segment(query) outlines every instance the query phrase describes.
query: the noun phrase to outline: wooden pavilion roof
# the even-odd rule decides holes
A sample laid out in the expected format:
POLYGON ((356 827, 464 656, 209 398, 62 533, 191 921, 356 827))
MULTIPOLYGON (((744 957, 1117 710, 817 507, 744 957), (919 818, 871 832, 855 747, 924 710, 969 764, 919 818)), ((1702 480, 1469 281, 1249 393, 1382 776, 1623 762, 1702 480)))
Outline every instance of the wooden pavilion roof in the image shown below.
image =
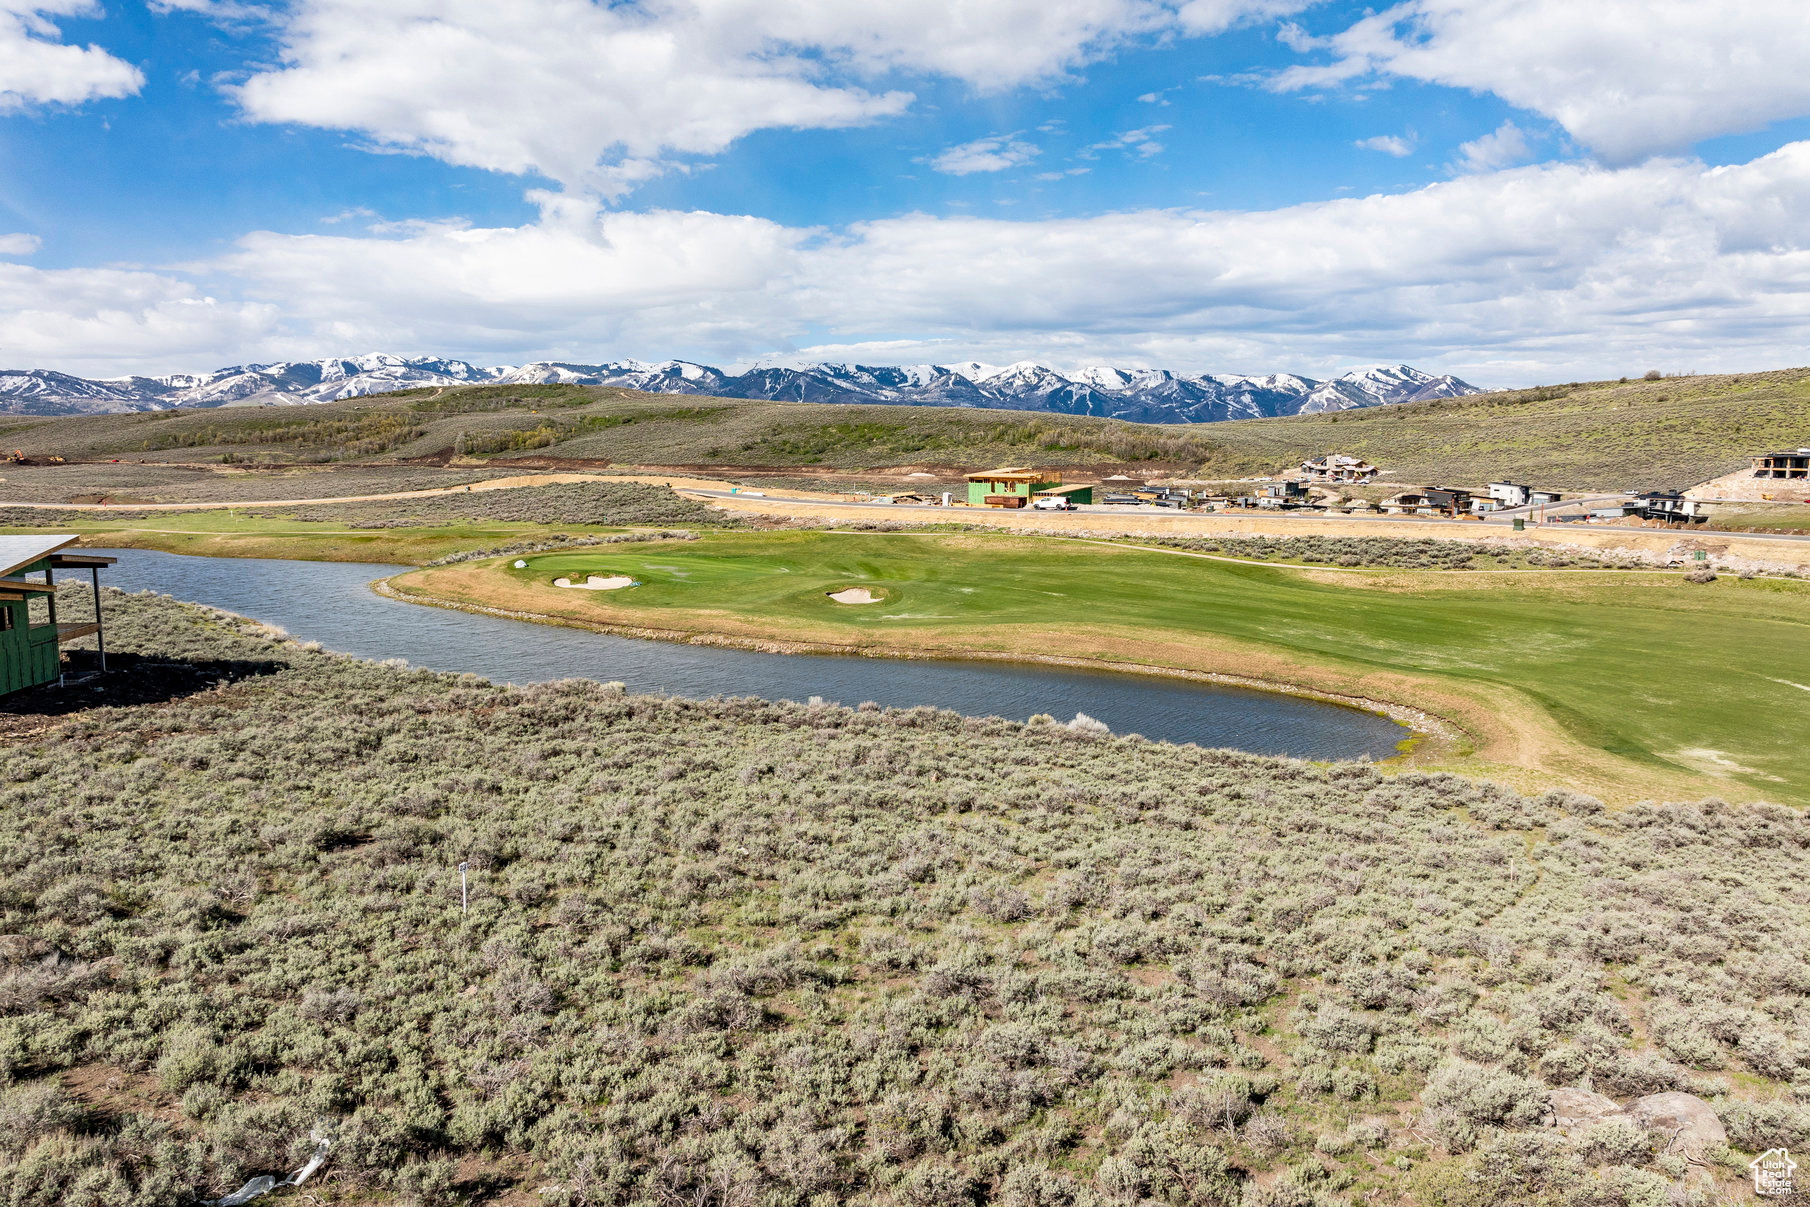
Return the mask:
POLYGON ((80 538, 74 534, 32 534, 26 535, 0 536, 0 576, 10 575, 17 570, 49 556, 75 543, 80 538))

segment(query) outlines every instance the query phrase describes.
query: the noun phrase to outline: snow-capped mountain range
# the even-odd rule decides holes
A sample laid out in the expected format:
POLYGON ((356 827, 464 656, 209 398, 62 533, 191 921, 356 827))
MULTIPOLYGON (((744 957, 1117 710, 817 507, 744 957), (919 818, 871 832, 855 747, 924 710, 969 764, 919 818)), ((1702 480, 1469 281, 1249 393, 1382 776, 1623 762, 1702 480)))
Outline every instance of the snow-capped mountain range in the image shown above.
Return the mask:
POLYGON ((684 361, 589 364, 538 362, 519 366, 479 367, 463 361, 378 354, 353 358, 233 366, 202 374, 86 379, 48 370, 0 370, 0 413, 50 415, 243 405, 303 405, 424 386, 562 383, 615 386, 650 392, 803 402, 955 406, 1111 417, 1143 422, 1186 423, 1333 411, 1467 395, 1482 391, 1452 376, 1427 374, 1405 365, 1371 366, 1319 381, 1295 375, 1201 375, 1099 366, 1066 374, 1035 363, 880 366, 827 363, 752 368, 736 373, 684 361))

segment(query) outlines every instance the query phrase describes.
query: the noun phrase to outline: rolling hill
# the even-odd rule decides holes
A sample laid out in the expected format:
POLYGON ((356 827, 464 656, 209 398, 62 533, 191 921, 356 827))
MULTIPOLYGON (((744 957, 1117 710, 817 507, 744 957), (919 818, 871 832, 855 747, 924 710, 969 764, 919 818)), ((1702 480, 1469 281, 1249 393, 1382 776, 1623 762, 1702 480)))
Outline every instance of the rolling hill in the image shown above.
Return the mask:
POLYGON ((0 445, 39 459, 298 463, 462 458, 469 462, 566 461, 654 466, 793 467, 845 471, 911 466, 958 468, 1004 463, 1079 467, 1142 466, 1143 472, 1225 478, 1276 473, 1329 450, 1363 455, 1388 470, 1383 483, 1478 485, 1501 476, 1571 491, 1689 486, 1737 468, 1754 452, 1810 444, 1810 369, 1746 374, 1564 385, 1332 412, 1209 424, 1143 424, 1104 418, 976 408, 781 402, 664 394, 586 385, 450 386, 344 400, 307 407, 243 406, 63 417, 0 417, 0 445))

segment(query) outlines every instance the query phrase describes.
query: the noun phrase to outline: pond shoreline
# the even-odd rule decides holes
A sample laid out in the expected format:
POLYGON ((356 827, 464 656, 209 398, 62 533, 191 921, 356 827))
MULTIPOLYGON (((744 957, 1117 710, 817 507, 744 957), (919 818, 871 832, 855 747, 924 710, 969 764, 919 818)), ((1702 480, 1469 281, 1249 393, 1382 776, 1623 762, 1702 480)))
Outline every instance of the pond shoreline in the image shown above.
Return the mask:
POLYGON ((510 620, 596 632, 620 637, 777 654, 815 654, 915 661, 950 661, 1040 665, 1173 679, 1239 688, 1311 700, 1385 717, 1407 728, 1410 735, 1397 745, 1397 755, 1381 762, 1393 763, 1420 752, 1420 746, 1429 739, 1446 746, 1462 736, 1475 736, 1448 718, 1398 703, 1250 676, 1055 654, 1022 654, 985 651, 937 652, 907 647, 860 645, 765 638, 588 621, 520 610, 499 608, 396 587, 392 577, 371 581, 371 591, 387 599, 510 620))

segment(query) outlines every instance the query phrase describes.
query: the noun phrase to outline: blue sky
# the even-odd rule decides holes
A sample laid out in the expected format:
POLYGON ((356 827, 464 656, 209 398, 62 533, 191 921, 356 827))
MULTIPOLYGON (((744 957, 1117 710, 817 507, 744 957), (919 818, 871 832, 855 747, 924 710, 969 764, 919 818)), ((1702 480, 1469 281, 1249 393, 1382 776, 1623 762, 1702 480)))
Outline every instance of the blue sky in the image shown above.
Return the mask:
MULTIPOLYGON (((1150 39, 1062 78, 993 94, 964 82, 890 74, 888 83, 912 90, 916 102, 900 116, 848 129, 757 129, 718 154, 698 157, 622 199, 623 206, 754 214, 792 225, 842 224, 908 212, 1010 212, 1013 217, 1071 216, 1144 207, 1268 208, 1359 193, 1402 190, 1447 177, 1457 148, 1518 114, 1493 96, 1404 82, 1334 99, 1319 93, 1278 94, 1237 79, 1290 66, 1301 58, 1277 41, 1277 23, 1262 21, 1211 38, 1150 39), (930 164, 951 146, 1004 136, 1038 152, 1023 168, 954 175, 930 164), (1356 145, 1379 136, 1415 141, 1405 158, 1356 145), (1102 147, 1144 130, 1150 134, 1123 147, 1102 147)), ((9 180, 0 187, 0 223, 44 239, 44 264, 70 265, 102 258, 159 261, 208 255, 250 228, 306 233, 361 209, 387 220, 465 218, 485 226, 533 219, 525 188, 558 186, 546 177, 455 167, 425 156, 372 154, 368 142, 339 131, 243 121, 239 107, 212 81, 233 79, 279 53, 278 28, 262 21, 219 23, 192 12, 155 15, 138 4, 113 4, 99 16, 60 22, 67 42, 99 45, 145 72, 145 86, 133 97, 10 117, 0 128, 9 180)), ((1561 153, 1562 133, 1522 114, 1542 159, 1561 153)), ((1297 19, 1334 28, 1362 9, 1339 5, 1297 19)))
POLYGON ((1352 363, 1401 360, 1503 384, 1660 369, 1754 368, 1804 359, 1810 86, 1791 59, 1807 30, 1799 6, 1634 0, 1408 0, 1390 10, 1296 0, 879 0, 859 8, 817 0, 667 0, 602 8, 583 0, 444 0, 296 0, 269 7, 209 0, 4 0, 0 24, 0 361, 97 373, 207 368, 234 361, 396 350, 499 362, 541 358, 983 360, 1321 373, 1352 363))

